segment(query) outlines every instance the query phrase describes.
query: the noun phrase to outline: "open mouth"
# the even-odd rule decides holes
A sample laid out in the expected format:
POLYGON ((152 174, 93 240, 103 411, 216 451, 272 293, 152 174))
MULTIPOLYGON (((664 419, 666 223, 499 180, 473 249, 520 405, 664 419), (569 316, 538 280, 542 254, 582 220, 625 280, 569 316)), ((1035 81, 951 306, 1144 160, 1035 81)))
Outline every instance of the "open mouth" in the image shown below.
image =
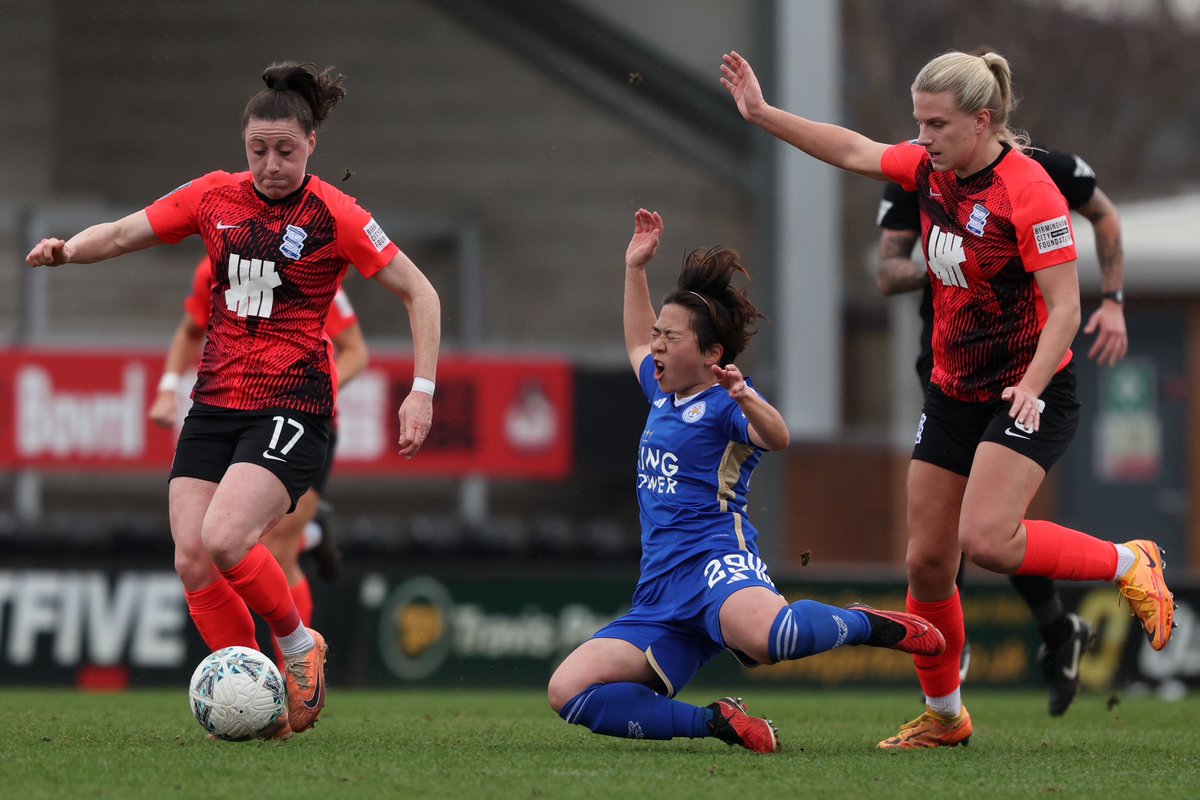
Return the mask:
POLYGON ((664 367, 663 362, 658 360, 654 360, 654 379, 657 381, 661 380, 664 372, 664 367))

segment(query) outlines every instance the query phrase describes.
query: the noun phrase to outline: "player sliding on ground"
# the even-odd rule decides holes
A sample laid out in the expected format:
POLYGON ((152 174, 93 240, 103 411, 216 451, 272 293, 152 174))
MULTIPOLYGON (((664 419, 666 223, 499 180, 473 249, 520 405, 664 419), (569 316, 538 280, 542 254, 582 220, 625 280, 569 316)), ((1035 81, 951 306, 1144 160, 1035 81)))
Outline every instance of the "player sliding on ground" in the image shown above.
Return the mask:
POLYGON ((624 328, 628 354, 650 407, 638 454, 638 497, 642 526, 641 574, 630 612, 597 632, 564 660, 549 681, 549 705, 567 721, 609 736, 655 739, 715 737, 762 754, 779 750, 778 734, 770 720, 750 717, 740 699, 727 697, 701 708, 672 699, 700 669, 725 648, 749 666, 802 658, 840 646, 865 644, 929 656, 941 653, 946 645, 939 631, 917 615, 855 607, 843 609, 804 599, 790 604, 778 593, 757 550, 757 532, 748 519, 746 492, 762 451, 783 449, 790 441, 784 417, 755 390, 733 362, 745 349, 760 315, 743 291, 730 285, 735 273, 748 274, 736 252, 724 247, 692 252, 685 260, 676 288, 667 295, 656 319, 645 271, 660 243, 664 225, 659 215, 642 209, 635 214, 635 231, 626 253, 624 328))

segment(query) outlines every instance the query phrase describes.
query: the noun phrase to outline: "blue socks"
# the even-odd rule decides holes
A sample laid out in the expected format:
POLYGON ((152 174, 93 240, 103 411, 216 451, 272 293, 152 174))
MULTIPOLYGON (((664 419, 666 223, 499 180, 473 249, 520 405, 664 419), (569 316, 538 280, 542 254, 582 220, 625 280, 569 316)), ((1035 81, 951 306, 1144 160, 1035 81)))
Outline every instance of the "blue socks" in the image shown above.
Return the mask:
POLYGON ((595 733, 622 738, 667 740, 679 736, 698 738, 708 736, 707 723, 711 715, 711 711, 665 697, 640 684, 628 683, 595 684, 569 700, 559 714, 566 722, 586 726, 595 733))
POLYGON ((785 660, 794 660, 833 649, 844 644, 861 644, 867 640, 871 632, 870 622, 863 612, 825 605, 811 600, 800 600, 782 609, 771 627, 768 648, 773 663, 785 660))

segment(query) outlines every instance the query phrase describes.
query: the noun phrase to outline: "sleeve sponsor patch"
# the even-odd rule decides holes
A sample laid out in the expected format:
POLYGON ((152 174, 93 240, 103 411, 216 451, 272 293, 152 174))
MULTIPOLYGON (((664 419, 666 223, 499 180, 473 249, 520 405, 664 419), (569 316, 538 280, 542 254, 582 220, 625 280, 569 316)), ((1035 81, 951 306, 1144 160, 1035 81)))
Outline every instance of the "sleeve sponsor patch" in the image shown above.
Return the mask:
POLYGON ((1033 231, 1039 254, 1043 254, 1074 245, 1068 218, 1064 215, 1053 219, 1038 223, 1033 226, 1033 231))
POLYGON ((375 220, 372 217, 363 229, 377 252, 381 252, 385 247, 391 243, 390 239, 375 220))

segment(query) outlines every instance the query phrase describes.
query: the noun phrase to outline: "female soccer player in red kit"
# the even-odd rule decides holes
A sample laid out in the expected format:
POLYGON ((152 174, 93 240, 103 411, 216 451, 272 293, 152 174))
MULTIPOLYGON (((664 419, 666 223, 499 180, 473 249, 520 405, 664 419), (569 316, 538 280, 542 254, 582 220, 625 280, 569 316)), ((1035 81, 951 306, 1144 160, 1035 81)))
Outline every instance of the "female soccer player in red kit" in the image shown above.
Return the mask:
POLYGON ((959 656, 965 636, 961 603, 954 583, 960 552, 982 567, 1001 573, 1038 575, 1059 580, 1114 580, 1141 622, 1153 649, 1162 649, 1170 639, 1175 605, 1163 578, 1161 549, 1148 539, 1115 544, 1049 522, 1024 519, 1025 510, 1048 470, 1069 445, 1079 421, 1070 347, 1081 320, 1076 255, 1066 202, 1041 167, 1020 152, 1022 142, 1006 125, 1013 100, 1008 61, 994 52, 979 56, 953 52, 935 58, 922 69, 911 88, 918 138, 890 147, 838 126, 810 121, 766 104, 750 63, 736 53, 725 54, 721 78, 744 118, 817 159, 864 176, 896 182, 919 193, 922 238, 934 291, 934 367, 916 437, 907 486, 909 609, 940 628, 948 645, 939 657, 914 656, 927 704, 926 712, 878 745, 885 750, 966 744, 973 727, 960 695, 959 656))
MULTIPOLYGON (((184 314, 171 340, 157 395, 148 412, 149 421, 160 427, 171 430, 177 423, 181 374, 199 361, 212 311, 212 295, 218 283, 209 258, 203 257, 194 271, 191 291, 183 303, 184 314)), ((315 517, 332 468, 337 440, 337 418, 336 409, 330 427, 326 460, 314 483, 297 502, 295 509, 264 534, 261 541, 272 553, 283 569, 302 622, 311 627, 313 616, 313 596, 307 577, 300 565, 300 553, 304 548, 305 530, 315 517)), ((354 309, 344 291, 338 288, 323 327, 332 344, 337 388, 341 391, 366 368, 369 358, 368 349, 354 309)), ((336 547, 326 547, 333 534, 325 530, 317 550, 318 572, 324 576, 336 568, 336 547)))
POLYGON ((324 463, 336 390, 329 340, 321 333, 330 304, 349 263, 396 294, 407 306, 414 343, 414 386, 399 408, 400 454, 412 458, 429 432, 440 331, 439 296, 419 269, 393 244, 373 218, 350 197, 305 170, 316 143, 316 132, 345 92, 340 80, 310 64, 283 63, 269 66, 262 76, 268 88, 252 97, 243 111, 242 133, 249 170, 241 173, 213 172, 186 183, 144 209, 119 220, 90 227, 67 240, 44 239, 26 256, 29 266, 92 263, 199 233, 220 281, 211 294, 212 317, 190 411, 182 427, 170 476, 169 506, 176 570, 183 583, 191 616, 209 647, 255 646, 251 610, 265 618, 284 655, 289 714, 270 734, 280 739, 313 726, 324 704, 325 639, 302 624, 283 572, 258 539, 292 508, 313 482, 324 463))

